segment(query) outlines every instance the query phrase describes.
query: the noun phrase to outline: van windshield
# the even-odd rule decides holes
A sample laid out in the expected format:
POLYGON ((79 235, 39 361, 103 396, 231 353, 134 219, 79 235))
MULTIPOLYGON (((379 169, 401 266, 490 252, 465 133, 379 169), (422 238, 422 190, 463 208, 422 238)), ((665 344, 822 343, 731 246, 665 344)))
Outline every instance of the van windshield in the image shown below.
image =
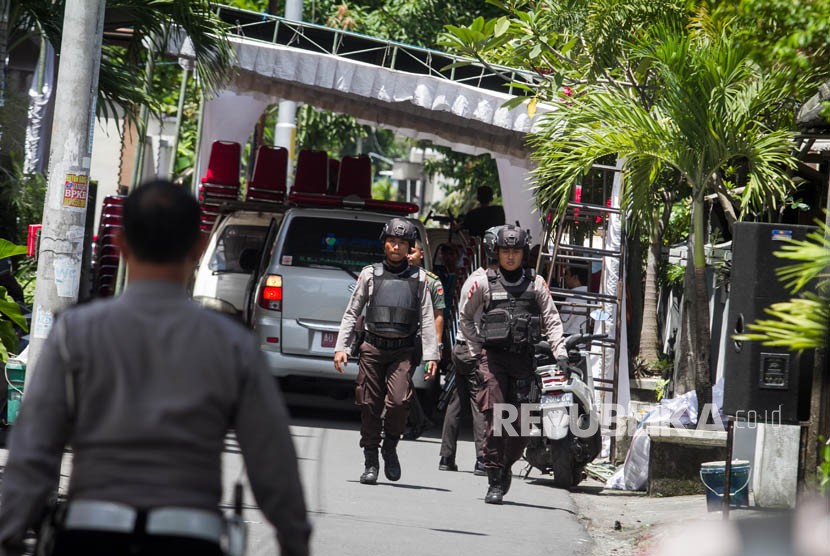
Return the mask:
POLYGON ((384 224, 379 222, 300 217, 291 220, 286 236, 286 240, 279 260, 280 264, 295 266, 329 266, 357 271, 368 265, 381 261, 384 257, 383 244, 379 238, 384 224))
POLYGON ((209 269, 218 273, 226 272, 231 273, 249 273, 240 267, 240 257, 245 250, 250 249, 261 251, 268 229, 266 226, 244 225, 229 225, 224 228, 216 244, 215 250, 208 264, 209 269))

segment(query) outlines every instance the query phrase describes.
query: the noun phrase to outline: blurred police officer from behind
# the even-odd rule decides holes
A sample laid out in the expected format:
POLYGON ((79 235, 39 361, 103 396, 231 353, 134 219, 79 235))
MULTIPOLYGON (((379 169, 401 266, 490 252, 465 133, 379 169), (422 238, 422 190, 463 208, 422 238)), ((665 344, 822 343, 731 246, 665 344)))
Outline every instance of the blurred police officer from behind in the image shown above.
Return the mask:
POLYGON ((384 459, 384 474, 392 482, 400 479, 401 469, 396 450, 399 439, 405 429, 410 400, 414 394, 411 377, 417 365, 415 343, 417 330, 421 331, 422 355, 426 363, 426 378, 431 379, 436 373, 439 356, 431 298, 426 283, 425 271, 408 263, 407 256, 418 238, 417 230, 413 223, 403 218, 393 218, 385 224, 381 236, 384 246, 385 258, 383 262, 365 267, 361 272, 342 320, 335 351, 334 366, 338 372, 343 373, 348 360, 346 349, 354 340, 356 320, 366 306, 364 341, 359 346, 358 374, 356 379, 355 400, 361 411, 361 433, 360 446, 364 449, 365 467, 359 481, 364 484, 376 484, 379 470, 378 447, 384 459), (382 414, 385 407, 386 413, 382 421, 382 414))
MULTIPOLYGON (((527 438, 509 434, 510 429, 494 431, 494 411, 496 404, 508 403, 517 406, 528 401, 534 368, 533 347, 544 334, 558 360, 566 359, 562 325, 545 281, 523 265, 528 246, 528 234, 517 226, 507 225, 499 228, 495 237, 495 244, 498 266, 477 270, 470 275, 462 290, 467 294, 461 298, 459 323, 470 357, 479 360, 478 376, 481 383, 477 391, 477 401, 486 421, 485 458, 489 487, 485 497, 485 503, 500 504, 512 481, 512 464, 521 457, 527 438)), ((521 435, 521 421, 509 423, 521 435)), ((518 406, 515 414, 522 415, 518 406)))
POLYGON ((121 297, 68 309, 57 319, 43 347, 10 441, 10 453, 3 479, 0 512, 0 555, 21 554, 25 530, 37 524, 58 484, 64 446, 70 445, 74 454, 66 505, 56 512, 52 555, 113 555, 224 554, 219 546, 228 542, 219 508, 222 495, 221 462, 226 432, 235 429, 254 494, 264 514, 275 527, 283 555, 307 556, 310 529, 284 402, 252 335, 230 319, 202 308, 190 300, 185 287, 204 245, 199 226, 199 203, 183 188, 163 180, 139 186, 124 202, 122 230, 117 240, 129 269, 130 283, 121 297))

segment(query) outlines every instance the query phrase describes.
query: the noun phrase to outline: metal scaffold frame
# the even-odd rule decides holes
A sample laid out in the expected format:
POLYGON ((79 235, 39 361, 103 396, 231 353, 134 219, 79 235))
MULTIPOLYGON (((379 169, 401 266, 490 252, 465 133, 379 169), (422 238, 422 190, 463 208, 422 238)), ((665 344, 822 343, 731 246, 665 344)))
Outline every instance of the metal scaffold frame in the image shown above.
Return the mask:
POLYGON ((325 26, 219 5, 215 10, 221 19, 231 25, 231 33, 248 39, 286 46, 358 61, 389 69, 432 76, 475 87, 518 96, 530 94, 527 90, 513 86, 514 82, 533 86, 538 83, 540 77, 530 72, 494 65, 485 65, 475 60, 442 52, 325 26))
MULTIPOLYGON (((569 266, 583 267, 590 271, 591 263, 603 262, 607 256, 618 261, 621 276, 626 261, 624 220, 620 220, 622 228, 619 249, 606 249, 605 243, 611 215, 622 216, 619 208, 576 200, 568 203, 564 214, 556 221, 551 214, 546 220, 545 228, 536 265, 536 272, 545 276, 558 308, 569 310, 573 314, 585 315, 591 323, 590 313, 593 309, 612 310, 615 315, 613 337, 594 341, 600 347, 602 376, 594 379, 595 389, 601 397, 606 392, 611 393, 611 406, 616 406, 619 400, 620 342, 624 316, 622 312, 625 285, 620 278, 614 296, 596 291, 578 292, 557 285, 562 269, 569 266), (590 229, 586 239, 574 233, 574 227, 579 221, 590 229), (607 379, 608 350, 613 350, 612 379, 607 379), (598 238, 604 243, 600 248, 594 245, 598 238)), ((602 175, 601 199, 611 199, 613 174, 621 170, 615 166, 595 164, 591 170, 602 175)), ((598 333, 606 333, 607 322, 600 319, 598 333)), ((612 424, 610 455, 614 460, 614 437, 612 424)))

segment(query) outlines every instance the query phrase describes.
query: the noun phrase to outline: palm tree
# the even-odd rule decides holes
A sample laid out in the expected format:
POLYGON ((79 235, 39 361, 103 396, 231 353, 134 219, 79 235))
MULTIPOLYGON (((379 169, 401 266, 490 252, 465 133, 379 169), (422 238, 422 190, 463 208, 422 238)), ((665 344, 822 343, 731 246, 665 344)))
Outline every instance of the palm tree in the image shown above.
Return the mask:
POLYGON ((689 190, 693 207, 690 231, 689 260, 686 271, 681 344, 685 343, 684 373, 697 391, 700 405, 712 399, 709 355, 708 300, 705 280, 704 227, 704 195, 713 192, 725 193, 729 184, 722 179, 728 168, 740 167, 746 180, 740 196, 743 210, 781 199, 792 185, 787 172, 796 165, 791 154, 793 133, 769 128, 765 123, 774 114, 792 108, 784 69, 764 69, 753 63, 750 49, 731 40, 728 28, 711 33, 699 32, 683 33, 666 26, 656 26, 646 43, 631 45, 632 66, 641 68, 657 86, 653 104, 646 108, 630 89, 593 87, 545 117, 541 131, 532 140, 539 166, 536 173, 540 205, 563 211, 575 185, 595 161, 610 154, 623 158, 624 205, 633 211, 632 226, 648 227, 656 219, 635 216, 649 214, 653 205, 655 180, 667 168, 677 172, 689 190))

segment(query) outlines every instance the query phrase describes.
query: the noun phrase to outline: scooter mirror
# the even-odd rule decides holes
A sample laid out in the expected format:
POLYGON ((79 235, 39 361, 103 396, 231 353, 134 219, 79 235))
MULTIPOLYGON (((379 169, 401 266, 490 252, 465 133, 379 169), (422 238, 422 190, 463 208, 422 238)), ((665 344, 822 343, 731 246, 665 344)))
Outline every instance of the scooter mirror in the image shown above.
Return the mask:
POLYGON ((590 317, 595 321, 605 321, 610 319, 610 313, 602 310, 603 309, 595 309, 589 313, 590 317))

